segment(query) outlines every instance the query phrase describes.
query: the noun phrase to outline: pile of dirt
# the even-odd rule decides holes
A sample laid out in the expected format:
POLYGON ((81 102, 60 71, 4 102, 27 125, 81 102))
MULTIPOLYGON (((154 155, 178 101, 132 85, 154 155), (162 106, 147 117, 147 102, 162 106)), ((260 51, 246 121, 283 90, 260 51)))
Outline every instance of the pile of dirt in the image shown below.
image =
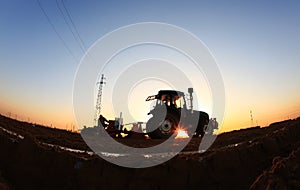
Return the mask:
MULTIPOLYGON (((190 162, 190 160, 200 161, 198 164, 208 168, 204 173, 203 177, 214 180, 213 182, 205 181, 201 182, 201 185, 210 188, 210 183, 216 185, 215 188, 228 189, 248 189, 258 176, 262 174, 272 166, 272 162, 274 158, 279 156, 283 157, 288 156, 290 152, 299 148, 300 141, 299 137, 300 131, 300 119, 295 120, 291 120, 287 122, 276 125, 277 130, 269 130, 273 132, 253 138, 251 141, 243 141, 233 146, 228 146, 217 148, 212 148, 203 154, 185 155, 180 155, 180 157, 184 158, 190 162), (278 125, 282 125, 279 129, 278 125)), ((280 175, 285 175, 285 172, 280 175)), ((236 135, 240 135, 237 132, 236 135)))
POLYGON ((2 173, 0 170, 0 189, 3 190, 9 190, 10 189, 9 185, 5 179, 2 175, 2 173))
POLYGON ((256 180, 253 184, 250 189, 252 190, 259 189, 300 189, 300 146, 298 149, 294 151, 287 157, 281 158, 283 157, 277 157, 273 159, 273 163, 272 167, 268 170, 264 171, 256 180))
POLYGON ((4 128, 8 130, 16 133, 22 136, 30 136, 41 142, 52 144, 56 144, 62 146, 64 146, 76 149, 90 150, 89 148, 84 141, 79 133, 72 132, 60 129, 47 127, 38 124, 18 121, 11 118, 6 117, 2 115, 0 115, 0 127, 4 128))
MULTIPOLYGON (((38 128, 31 136, 31 130, 36 128, 20 122, 6 119, 2 117, 0 121, 0 126, 17 133, 21 134, 23 138, 0 130, 0 170, 5 180, 0 182, 11 189, 135 189, 231 189, 264 189, 268 187, 284 189, 293 187, 297 188, 299 183, 300 125, 300 118, 274 124, 264 128, 259 127, 220 135, 211 148, 204 153, 194 153, 180 154, 160 165, 141 169, 126 168, 114 165, 97 156, 93 156, 66 151, 54 146, 43 146, 39 137, 43 136, 47 140, 59 145, 68 145, 71 141, 71 137, 75 137, 75 141, 80 142, 75 134, 59 130, 38 128), (63 134, 66 134, 67 142, 63 138, 63 134), (47 137, 48 131, 51 137, 47 137)), ((129 144, 152 143, 141 139, 130 139, 129 144)), ((194 146, 198 146, 201 139, 192 139, 188 149, 194 146)), ((82 143, 75 146, 83 147, 82 143)))

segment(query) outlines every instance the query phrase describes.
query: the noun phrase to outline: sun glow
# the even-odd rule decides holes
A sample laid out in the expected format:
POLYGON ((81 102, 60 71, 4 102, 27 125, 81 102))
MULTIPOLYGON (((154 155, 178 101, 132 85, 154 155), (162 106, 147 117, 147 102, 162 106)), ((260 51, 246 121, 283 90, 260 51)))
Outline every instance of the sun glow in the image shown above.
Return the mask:
POLYGON ((176 139, 189 138, 189 136, 186 130, 181 128, 179 128, 176 130, 176 134, 177 134, 175 138, 176 139))

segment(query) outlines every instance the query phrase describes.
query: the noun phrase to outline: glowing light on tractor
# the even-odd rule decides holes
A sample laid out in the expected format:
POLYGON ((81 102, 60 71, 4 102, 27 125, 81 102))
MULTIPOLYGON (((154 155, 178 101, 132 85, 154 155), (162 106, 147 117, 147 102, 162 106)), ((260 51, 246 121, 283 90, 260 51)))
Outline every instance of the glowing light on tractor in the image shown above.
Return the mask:
POLYGON ((189 137, 189 136, 186 130, 182 128, 177 128, 176 130, 176 134, 177 134, 175 138, 176 139, 190 138, 189 137))

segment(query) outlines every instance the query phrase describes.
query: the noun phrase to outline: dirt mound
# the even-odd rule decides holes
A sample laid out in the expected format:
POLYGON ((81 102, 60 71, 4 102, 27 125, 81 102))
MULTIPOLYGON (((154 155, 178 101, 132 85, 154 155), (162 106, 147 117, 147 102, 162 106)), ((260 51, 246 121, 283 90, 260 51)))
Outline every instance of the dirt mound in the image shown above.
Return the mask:
MULTIPOLYGON (((59 145, 71 143, 71 136, 77 138, 75 134, 52 129, 50 130, 40 127, 30 135, 31 128, 16 121, 5 120, 5 124, 0 120, 1 126, 23 135, 23 138, 0 130, 0 148, 2 153, 0 157, 0 170, 5 178, 4 185, 10 184, 11 189, 133 189, 239 189, 249 189, 252 184, 252 189, 271 187, 286 188, 297 187, 299 181, 295 180, 299 175, 299 151, 300 119, 277 123, 269 127, 237 131, 220 135, 210 149, 204 153, 193 153, 181 154, 162 164, 154 167, 139 169, 124 168, 112 164, 98 157, 65 151, 55 146, 44 146, 40 142, 42 138, 35 138, 42 136, 49 140, 47 133, 51 134, 50 140, 59 145), (69 141, 63 141, 63 133, 69 141)), ((133 144, 152 142, 138 139, 129 141, 133 144)), ((195 146, 199 145, 199 139, 193 139, 189 146, 195 146)), ((84 146, 80 144, 75 146, 84 146)))
POLYGON ((9 190, 9 188, 10 190, 9 185, 2 175, 2 173, 0 170, 0 190, 9 190))
POLYGON ((281 157, 277 157, 273 159, 273 163, 272 167, 268 170, 264 171, 256 180, 253 184, 250 189, 300 189, 300 145, 297 150, 291 152, 291 154, 287 157, 283 158, 281 157))
POLYGON ((89 148, 85 143, 80 134, 60 129, 52 128, 32 123, 22 122, 0 115, 0 127, 2 127, 10 131, 12 131, 22 136, 26 136, 27 135, 45 143, 55 144, 72 148, 82 149, 85 150, 89 150, 89 148))

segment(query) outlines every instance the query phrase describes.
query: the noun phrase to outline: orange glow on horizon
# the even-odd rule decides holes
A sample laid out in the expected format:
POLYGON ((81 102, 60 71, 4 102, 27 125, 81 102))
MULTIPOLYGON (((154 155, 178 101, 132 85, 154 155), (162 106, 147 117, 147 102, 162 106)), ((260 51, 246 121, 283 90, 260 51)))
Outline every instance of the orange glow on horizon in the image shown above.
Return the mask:
MULTIPOLYGON (((267 126, 274 122, 297 118, 300 116, 300 100, 288 100, 281 102, 277 102, 272 104, 265 99, 265 103, 253 104, 249 106, 248 102, 237 101, 237 99, 233 101, 230 97, 228 100, 228 105, 223 122, 218 117, 219 127, 217 134, 251 127, 258 125, 262 127, 267 126), (249 112, 251 109, 253 113, 253 125, 252 125, 249 112)), ((73 114, 73 110, 71 102, 57 105, 51 102, 34 102, 21 99, 13 101, 12 97, 1 96, 0 103, 0 114, 22 121, 39 124, 50 127, 68 130, 76 130, 84 126, 77 126, 76 119, 73 114)), ((114 119, 113 114, 109 114, 105 109, 102 114, 108 119, 114 119)), ((139 108, 138 103, 135 109, 139 108)))

